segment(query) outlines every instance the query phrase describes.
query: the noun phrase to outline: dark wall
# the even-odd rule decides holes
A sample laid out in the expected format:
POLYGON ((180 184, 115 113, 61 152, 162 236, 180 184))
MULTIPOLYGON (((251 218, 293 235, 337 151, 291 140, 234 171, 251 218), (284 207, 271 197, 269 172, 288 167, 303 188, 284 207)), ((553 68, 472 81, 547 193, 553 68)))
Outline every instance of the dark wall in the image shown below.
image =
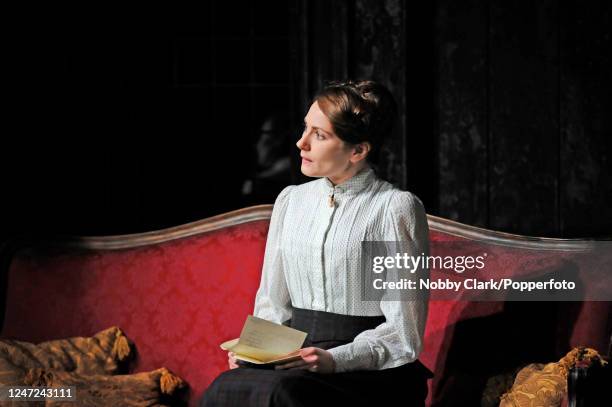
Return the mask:
MULTIPOLYGON (((24 232, 86 234, 136 233, 189 222, 251 204, 240 193, 240 187, 255 163, 253 144, 262 119, 269 111, 284 109, 295 124, 301 121, 313 92, 329 79, 374 77, 392 88, 401 108, 400 123, 383 154, 382 175, 421 197, 429 213, 475 225, 522 234, 557 237, 610 236, 612 231, 611 120, 611 6, 605 3, 579 7, 577 2, 439 1, 415 5, 401 0, 281 0, 236 6, 228 2, 212 1, 199 8, 171 7, 128 9, 33 9, 12 11, 11 39, 6 57, 12 72, 5 81, 11 88, 2 153, 2 237, 24 232)), ((294 175, 295 183, 306 180, 294 175)))
POLYGON ((520 234, 563 237, 612 236, 612 166, 612 120, 609 114, 612 109, 612 8, 609 3, 544 1, 537 2, 476 1, 456 2, 441 0, 437 2, 435 40, 437 55, 437 121, 439 138, 440 174, 439 214, 467 223, 520 234))
POLYGON ((2 164, 4 207, 2 215, 2 236, 18 233, 120 234, 152 230, 197 220, 251 204, 241 195, 241 185, 254 166, 254 142, 261 122, 271 111, 290 111, 289 1, 251 3, 240 7, 226 1, 209 1, 198 6, 94 7, 16 10, 12 12, 10 64, 12 68, 9 125, 2 164))

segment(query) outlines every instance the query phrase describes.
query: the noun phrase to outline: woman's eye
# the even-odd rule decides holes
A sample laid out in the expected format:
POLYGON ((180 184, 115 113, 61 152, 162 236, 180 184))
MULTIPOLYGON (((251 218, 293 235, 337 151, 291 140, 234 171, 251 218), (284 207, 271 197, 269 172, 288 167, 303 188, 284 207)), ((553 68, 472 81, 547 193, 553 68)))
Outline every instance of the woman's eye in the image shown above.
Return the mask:
POLYGON ((316 129, 315 134, 317 138, 317 139, 322 140, 326 138, 317 130, 316 129))

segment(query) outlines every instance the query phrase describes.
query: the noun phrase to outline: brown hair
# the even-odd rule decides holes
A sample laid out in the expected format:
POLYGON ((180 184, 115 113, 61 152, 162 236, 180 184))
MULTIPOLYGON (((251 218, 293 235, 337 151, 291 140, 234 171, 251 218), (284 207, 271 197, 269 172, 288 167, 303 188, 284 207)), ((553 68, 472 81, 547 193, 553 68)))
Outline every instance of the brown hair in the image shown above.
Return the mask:
POLYGON ((363 142, 369 142, 373 148, 368 156, 370 160, 373 156, 372 153, 382 146, 384 139, 392 130, 397 117, 397 105, 390 91, 384 86, 376 82, 368 80, 350 81, 334 82, 329 84, 315 95, 314 101, 318 102, 319 107, 330 121, 337 136, 344 141, 351 144, 357 144, 363 142))

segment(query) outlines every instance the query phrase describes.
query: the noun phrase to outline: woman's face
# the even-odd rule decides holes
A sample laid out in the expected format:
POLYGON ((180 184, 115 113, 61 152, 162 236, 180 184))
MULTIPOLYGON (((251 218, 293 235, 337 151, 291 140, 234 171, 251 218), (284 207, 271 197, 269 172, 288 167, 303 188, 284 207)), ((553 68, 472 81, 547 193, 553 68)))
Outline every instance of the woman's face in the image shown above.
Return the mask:
POLYGON ((311 106, 304 120, 304 130, 301 137, 296 144, 301 151, 302 162, 301 163, 301 170, 304 175, 311 177, 328 177, 333 183, 337 184, 350 177, 354 171, 351 158, 354 158, 354 148, 342 140, 334 134, 333 127, 329 120, 319 107, 318 103, 315 101, 311 106))

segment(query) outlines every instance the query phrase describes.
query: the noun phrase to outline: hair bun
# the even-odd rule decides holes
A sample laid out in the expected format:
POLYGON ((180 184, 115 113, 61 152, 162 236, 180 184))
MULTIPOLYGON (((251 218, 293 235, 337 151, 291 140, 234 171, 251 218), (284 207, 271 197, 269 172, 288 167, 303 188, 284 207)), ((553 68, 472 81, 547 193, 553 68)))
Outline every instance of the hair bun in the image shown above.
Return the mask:
POLYGON ((343 141, 355 144, 362 142, 369 142, 374 150, 379 148, 391 131, 397 116, 397 105, 390 91, 380 83, 369 80, 354 81, 350 80, 331 82, 315 96, 314 100, 318 102, 321 109, 331 122, 335 132, 343 141))

